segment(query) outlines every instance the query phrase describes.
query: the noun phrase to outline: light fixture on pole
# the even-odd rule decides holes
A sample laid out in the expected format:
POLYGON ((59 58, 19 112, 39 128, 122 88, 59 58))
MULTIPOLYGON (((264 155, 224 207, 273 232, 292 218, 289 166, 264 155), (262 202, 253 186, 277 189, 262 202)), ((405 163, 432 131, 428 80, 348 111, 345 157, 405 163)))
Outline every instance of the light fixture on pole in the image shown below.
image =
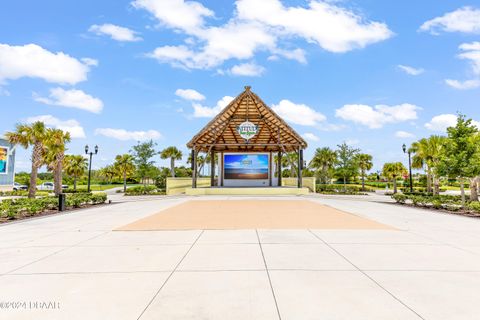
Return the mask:
POLYGON ((410 192, 413 193, 413 186, 412 175, 411 158, 411 150, 407 150, 407 148, 405 144, 403 144, 402 147, 404 153, 408 153, 409 163, 409 178, 410 192))
POLYGON ((88 177, 88 181, 87 192, 90 192, 91 173, 92 157, 94 153, 96 155, 98 152, 98 145, 95 145, 94 150, 94 152, 90 151, 89 153, 89 147, 87 144, 85 147, 85 154, 88 154, 89 156, 89 166, 88 177))

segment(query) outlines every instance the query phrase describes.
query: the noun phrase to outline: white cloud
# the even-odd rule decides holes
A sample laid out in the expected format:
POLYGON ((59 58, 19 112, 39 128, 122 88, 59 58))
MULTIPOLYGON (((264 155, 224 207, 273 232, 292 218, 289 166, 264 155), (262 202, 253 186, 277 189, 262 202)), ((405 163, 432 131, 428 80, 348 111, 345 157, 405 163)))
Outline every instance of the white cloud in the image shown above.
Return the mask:
POLYGON ((92 59, 86 61, 90 61, 85 63, 62 52, 53 53, 35 44, 29 44, 21 46, 11 46, 7 44, 0 44, 0 83, 9 80, 15 80, 24 77, 35 78, 39 78, 48 82, 64 84, 75 84, 79 82, 87 80, 87 75, 90 69, 92 59))
POLYGON ((204 24, 204 18, 214 16, 214 12, 205 7, 200 3, 195 1, 173 0, 136 0, 131 3, 136 9, 145 9, 154 15, 163 25, 174 29, 178 29, 185 32, 194 33, 198 31, 204 24))
POLYGON ((96 24, 91 26, 88 31, 94 33, 98 35, 105 35, 109 36, 114 40, 124 42, 131 42, 140 41, 143 39, 137 35, 138 33, 128 28, 115 25, 107 23, 108 24, 96 25, 96 24))
POLYGON ((217 67, 229 59, 246 60, 251 59, 258 51, 266 51, 277 57, 282 57, 306 63, 305 51, 298 48, 286 49, 291 43, 291 38, 300 38, 310 43, 314 43, 331 52, 345 52, 387 39, 393 35, 385 23, 369 21, 353 11, 336 5, 332 2, 310 1, 307 7, 286 7, 278 0, 237 0, 233 17, 225 23, 216 26, 207 24, 206 19, 214 17, 215 13, 196 1, 170 0, 137 0, 132 3, 135 8, 147 10, 155 16, 162 26, 176 30, 187 37, 184 45, 173 46, 167 45, 156 48, 153 52, 147 55, 163 63, 168 63, 175 67, 191 69, 209 69, 217 67))
POLYGON ((424 73, 424 69, 420 68, 415 68, 410 66, 402 65, 398 65, 398 68, 404 72, 410 75, 416 76, 421 74, 424 73))
POLYGON ((404 104, 392 106, 383 105, 379 105, 372 107, 367 105, 354 104, 350 105, 346 105, 341 108, 336 110, 336 116, 344 120, 349 121, 366 126, 372 129, 382 128, 385 124, 394 123, 417 119, 417 112, 420 108, 411 104, 404 104))
POLYGON ((442 114, 432 118, 430 122, 426 123, 425 126, 428 129, 432 131, 445 132, 448 127, 455 126, 457 121, 457 116, 453 114, 442 114))
POLYGON ((74 119, 66 120, 61 120, 51 115, 42 115, 26 118, 24 122, 31 123, 38 121, 44 122, 47 127, 51 127, 62 130, 66 132, 69 132, 72 138, 85 138, 86 136, 83 128, 78 121, 74 119))
POLYGON ((448 32, 476 33, 480 33, 480 10, 466 6, 468 7, 463 7, 452 12, 447 13, 441 17, 437 17, 424 23, 420 28, 421 31, 428 31, 433 34, 437 34, 441 31, 448 32))
POLYGON ((103 128, 99 128, 95 130, 95 135, 102 135, 111 138, 123 141, 133 140, 137 141, 152 140, 160 139, 162 137, 161 133, 155 130, 141 131, 128 131, 124 129, 103 128))
POLYGON ((205 96, 193 89, 177 89, 175 93, 178 96, 186 100, 197 101, 205 100, 205 96))
POLYGON ((462 81, 453 79, 445 79, 446 84, 453 88, 461 90, 468 90, 478 88, 480 87, 480 42, 474 42, 470 43, 464 43, 459 46, 459 48, 462 52, 456 57, 466 60, 470 62, 471 66, 471 73, 477 77, 475 78, 462 81))
POLYGON ((260 76, 265 72, 265 68, 254 63, 244 63, 237 65, 233 66, 230 70, 231 74, 238 76, 260 76))
POLYGON ((281 117, 287 121, 296 124, 306 126, 314 126, 321 122, 325 121, 326 117, 321 113, 316 111, 312 108, 304 104, 297 104, 285 99, 280 101, 277 105, 272 105, 272 109, 281 117))
POLYGON ((415 136, 414 134, 409 132, 403 131, 398 131, 396 132, 395 133, 395 137, 400 138, 414 138, 415 136))
POLYGON ((100 99, 92 97, 81 90, 72 89, 68 90, 61 88, 54 88, 50 90, 49 98, 41 97, 34 93, 34 100, 45 104, 52 105, 74 108, 80 109, 95 113, 100 113, 103 108, 103 103, 100 99))
POLYGON ((230 102, 234 100, 234 97, 229 96, 225 96, 217 102, 216 106, 212 107, 207 107, 202 105, 198 103, 193 103, 194 112, 193 116, 197 118, 210 118, 215 116, 227 106, 230 102))
POLYGON ((339 7, 332 2, 310 1, 307 7, 286 7, 278 0, 264 0, 260 2, 256 0, 237 0, 236 3, 239 19, 254 20, 273 28, 281 34, 292 36, 303 37, 306 41, 315 43, 327 51, 336 52, 345 52, 387 39, 393 34, 384 23, 366 21, 363 17, 345 8, 339 7))
POLYGON ((85 65, 90 66, 98 66, 98 60, 90 58, 82 58, 80 59, 85 65))
POLYGON ((447 85, 453 88, 460 90, 468 90, 478 88, 480 87, 480 80, 475 79, 462 81, 450 79, 446 79, 445 82, 447 85))
POLYGON ((307 140, 313 141, 316 142, 320 140, 319 137, 312 133, 306 133, 302 135, 304 136, 303 137, 307 140))
POLYGON ((464 43, 459 46, 459 49, 464 51, 457 56, 461 59, 463 59, 468 60, 471 64, 473 73, 477 75, 480 75, 480 42, 473 42, 471 43, 464 43))

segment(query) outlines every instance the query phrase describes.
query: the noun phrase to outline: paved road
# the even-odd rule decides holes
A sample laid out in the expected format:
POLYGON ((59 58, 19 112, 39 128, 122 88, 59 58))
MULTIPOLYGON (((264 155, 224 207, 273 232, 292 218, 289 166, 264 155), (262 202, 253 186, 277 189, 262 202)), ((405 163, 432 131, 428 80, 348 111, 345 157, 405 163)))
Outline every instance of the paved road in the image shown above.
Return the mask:
MULTIPOLYGON (((0 319, 303 319, 433 319, 477 319, 480 312, 478 297, 480 290, 480 220, 444 214, 351 197, 307 197, 312 200, 392 226, 398 230, 206 230, 139 232, 112 232, 114 228, 124 225, 190 199, 186 197, 165 198, 131 201, 7 225, 0 226, 0 319), (59 305, 59 309, 41 310, 42 302, 53 302, 50 307, 59 305), (20 302, 15 310, 6 308, 5 302, 20 302)), ((209 197, 208 199, 236 199, 240 197, 209 197)))

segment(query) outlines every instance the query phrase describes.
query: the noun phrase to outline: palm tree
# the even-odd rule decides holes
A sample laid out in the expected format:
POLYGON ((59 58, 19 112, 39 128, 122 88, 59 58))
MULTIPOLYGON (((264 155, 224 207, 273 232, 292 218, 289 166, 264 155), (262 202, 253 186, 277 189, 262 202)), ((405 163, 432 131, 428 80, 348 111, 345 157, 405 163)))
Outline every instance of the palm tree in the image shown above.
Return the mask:
POLYGON ((122 176, 124 185, 124 192, 126 192, 127 186, 127 176, 133 174, 134 170, 135 170, 134 159, 132 155, 128 154, 124 154, 122 155, 118 155, 116 156, 114 166, 122 176))
POLYGON ((427 176, 427 192, 433 192, 437 195, 439 193, 440 185, 439 175, 437 174, 437 170, 443 150, 446 137, 438 136, 439 135, 433 135, 428 138, 424 138, 412 144, 410 151, 414 153, 412 161, 412 167, 418 169, 425 168, 427 176), (435 187, 433 191, 432 187, 432 180, 435 187))
POLYGON ((42 166, 43 162, 44 142, 47 130, 43 122, 35 122, 29 125, 25 124, 18 124, 14 132, 6 132, 6 138, 10 143, 15 145, 19 144, 26 149, 31 146, 33 146, 32 154, 31 158, 32 162, 30 179, 30 183, 28 197, 30 198, 34 198, 36 193, 36 184, 38 169, 42 166))
POLYGON ((297 167, 296 163, 298 162, 298 154, 295 152, 291 152, 287 153, 284 153, 282 157, 282 167, 289 167, 290 169, 290 177, 295 177, 296 175, 297 167))
POLYGON ((176 148, 175 146, 170 146, 161 151, 160 154, 161 159, 170 159, 170 163, 171 175, 173 177, 175 177, 175 160, 181 160, 183 155, 181 151, 176 148))
POLYGON ((105 180, 107 183, 111 183, 113 178, 117 175, 117 173, 116 169, 113 165, 109 165, 104 167, 99 170, 99 175, 105 178, 105 180))
POLYGON ((88 164, 87 159, 81 155, 66 155, 64 161, 64 169, 67 175, 68 175, 74 178, 74 190, 78 189, 77 188, 77 179, 82 176, 85 172, 87 168, 88 164))
POLYGON ((396 183, 397 177, 402 176, 407 174, 407 170, 404 165, 400 162, 396 162, 394 163, 386 163, 384 164, 382 174, 388 179, 394 180, 393 181, 394 194, 397 193, 397 185, 396 183))
POLYGON ((54 175, 54 191, 55 195, 59 195, 62 191, 62 176, 64 157, 65 157, 66 143, 70 142, 71 139, 70 134, 59 129, 48 129, 45 138, 45 150, 43 156, 44 162, 47 166, 49 170, 53 171, 54 175))
POLYGON ((373 166, 372 160, 372 156, 368 154, 359 154, 356 156, 356 160, 361 172, 362 182, 362 191, 365 191, 365 181, 366 171, 370 171, 373 166))
POLYGON ((337 155, 335 151, 327 147, 322 148, 317 148, 313 157, 309 164, 309 166, 317 171, 320 177, 320 180, 325 184, 329 183, 331 172, 334 166, 337 161, 337 155))

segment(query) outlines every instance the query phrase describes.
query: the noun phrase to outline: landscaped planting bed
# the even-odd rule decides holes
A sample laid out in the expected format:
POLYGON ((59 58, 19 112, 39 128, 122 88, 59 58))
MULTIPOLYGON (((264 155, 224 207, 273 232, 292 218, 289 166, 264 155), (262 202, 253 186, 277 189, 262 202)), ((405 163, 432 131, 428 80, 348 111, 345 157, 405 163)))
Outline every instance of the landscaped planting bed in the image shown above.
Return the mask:
POLYGON ((480 202, 476 201, 471 201, 467 199, 465 203, 465 208, 462 208, 461 200, 461 196, 449 195, 434 195, 423 193, 404 194, 398 193, 391 196, 399 204, 446 211, 448 212, 466 215, 480 217, 480 202))
POLYGON ((145 186, 140 186, 130 187, 126 189, 125 195, 128 196, 149 195, 164 195, 166 194, 164 189, 161 189, 153 185, 149 185, 145 186))
MULTIPOLYGON (((46 197, 41 197, 32 199, 28 198, 10 199, 6 199, 0 202, 0 223, 11 220, 28 218, 29 217, 54 213, 58 212, 58 206, 59 202, 58 197, 52 196, 48 196, 46 197)), ((98 193, 94 194, 88 193, 78 193, 74 194, 66 194, 66 208, 69 209, 78 208, 106 203, 107 195, 104 193, 98 193)))
POLYGON ((346 185, 345 189, 344 186, 340 184, 317 184, 316 187, 316 191, 317 193, 326 194, 335 194, 358 195, 365 195, 365 192, 375 192, 375 189, 367 186, 365 186, 365 191, 362 191, 362 187, 358 186, 346 185))

